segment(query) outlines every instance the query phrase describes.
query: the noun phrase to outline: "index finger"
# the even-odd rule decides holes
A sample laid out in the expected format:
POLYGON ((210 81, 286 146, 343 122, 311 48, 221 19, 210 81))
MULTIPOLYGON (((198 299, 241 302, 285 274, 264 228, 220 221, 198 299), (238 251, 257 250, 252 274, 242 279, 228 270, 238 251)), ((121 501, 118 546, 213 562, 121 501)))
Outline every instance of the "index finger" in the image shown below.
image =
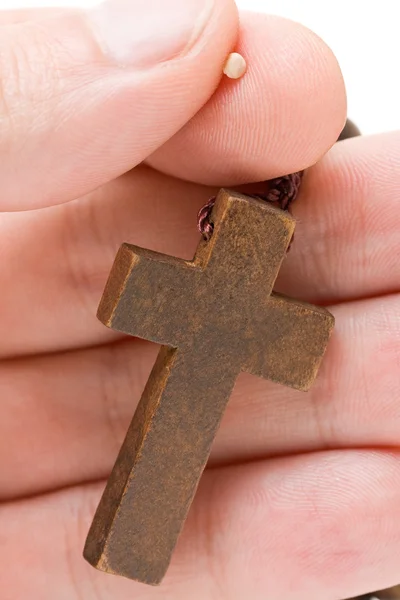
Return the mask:
POLYGON ((228 186, 264 180, 301 170, 314 164, 337 140, 345 123, 346 113, 346 94, 341 70, 331 50, 317 35, 301 25, 279 17, 248 13, 242 13, 238 51, 245 56, 248 66, 247 74, 239 81, 224 80, 205 107, 180 131, 147 161, 154 168, 183 179, 211 185, 228 186))

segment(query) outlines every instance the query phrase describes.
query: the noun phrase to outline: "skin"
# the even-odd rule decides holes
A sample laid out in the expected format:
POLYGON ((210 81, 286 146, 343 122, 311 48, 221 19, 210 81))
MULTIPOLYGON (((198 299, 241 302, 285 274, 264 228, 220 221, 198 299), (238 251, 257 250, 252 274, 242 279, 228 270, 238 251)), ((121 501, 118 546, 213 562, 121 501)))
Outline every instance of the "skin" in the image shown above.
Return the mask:
POLYGON ((304 27, 276 17, 242 14, 238 41, 238 15, 231 0, 219 0, 193 49, 151 69, 116 69, 91 38, 84 13, 62 11, 6 13, 1 16, 0 57, 1 88, 0 305, 0 586, 3 600, 188 600, 337 600, 396 585, 400 577, 400 404, 400 219, 397 200, 400 181, 400 134, 396 132, 335 142, 345 122, 346 102, 343 80, 335 58, 324 43, 304 27), (198 240, 196 213, 218 187, 260 181, 308 167, 294 212, 298 225, 294 244, 281 273, 278 289, 295 297, 330 306, 338 325, 313 391, 304 395, 243 374, 238 382, 166 580, 159 590, 99 573, 83 561, 81 554, 88 527, 158 349, 146 342, 118 337, 95 320, 96 307, 117 249, 123 240, 173 255, 191 257, 198 240), (220 80, 225 57, 234 49, 244 54, 250 69, 241 81, 220 80))

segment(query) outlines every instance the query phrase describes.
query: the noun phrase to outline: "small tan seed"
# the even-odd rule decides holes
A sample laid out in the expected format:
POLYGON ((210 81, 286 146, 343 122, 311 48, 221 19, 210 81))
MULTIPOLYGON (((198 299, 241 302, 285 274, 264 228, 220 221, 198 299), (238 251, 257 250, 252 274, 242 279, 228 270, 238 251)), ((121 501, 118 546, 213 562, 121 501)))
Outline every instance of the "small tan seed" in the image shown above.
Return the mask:
POLYGON ((238 79, 242 77, 246 72, 247 68, 247 64, 245 58, 240 54, 235 52, 230 54, 225 64, 223 71, 226 76, 232 79, 238 79))

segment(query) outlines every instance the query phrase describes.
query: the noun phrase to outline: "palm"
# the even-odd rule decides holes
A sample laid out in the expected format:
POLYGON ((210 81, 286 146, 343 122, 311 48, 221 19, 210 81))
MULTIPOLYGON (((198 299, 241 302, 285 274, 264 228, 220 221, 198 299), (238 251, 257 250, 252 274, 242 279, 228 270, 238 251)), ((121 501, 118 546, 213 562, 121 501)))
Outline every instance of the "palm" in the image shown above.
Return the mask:
MULTIPOLYGON (((373 147, 373 140, 356 140, 339 144, 323 162, 308 173, 294 212, 299 221, 296 241, 283 270, 279 289, 310 301, 333 304, 338 326, 317 384, 310 394, 301 394, 246 375, 240 378, 213 450, 210 470, 205 476, 168 581, 179 580, 182 562, 195 579, 199 560, 210 561, 216 569, 222 560, 239 560, 242 551, 228 553, 229 538, 237 539, 234 548, 246 545, 248 554, 257 550, 255 571, 274 560, 273 578, 284 583, 283 572, 294 565, 303 568, 302 546, 312 552, 322 547, 326 554, 310 568, 330 574, 333 560, 337 560, 336 569, 348 569, 330 554, 332 545, 349 555, 358 552, 360 536, 372 536, 372 515, 381 515, 375 526, 381 528, 384 514, 388 522, 398 517, 393 508, 397 470, 395 450, 399 429, 396 391, 399 385, 398 329, 400 302, 391 287, 397 264, 389 243, 374 255, 369 239, 376 245, 387 216, 384 211, 376 215, 376 196, 360 198, 359 191, 339 170, 334 178, 335 158, 350 148, 357 149, 353 161, 360 161, 373 147), (346 223, 347 206, 372 225, 367 233, 346 223), (335 187, 321 189, 318 182, 335 178, 335 187), (351 531, 341 525, 343 520, 351 522, 351 531), (269 533, 258 537, 266 525, 269 533)), ((123 239, 173 255, 190 256, 197 242, 196 212, 213 190, 163 176, 144 166, 82 200, 38 213, 9 215, 4 221, 10 241, 17 231, 24 244, 5 244, 8 261, 25 265, 17 285, 26 287, 30 277, 47 283, 37 287, 35 299, 12 291, 26 307, 4 299, 3 325, 14 323, 3 338, 4 345, 37 343, 39 355, 3 363, 0 374, 5 404, 1 425, 2 485, 2 532, 14 542, 5 557, 10 574, 24 562, 32 568, 30 540, 35 540, 35 554, 45 573, 56 572, 70 582, 87 580, 110 589, 152 598, 154 591, 108 578, 94 571, 80 559, 84 538, 106 477, 111 468, 157 351, 155 346, 139 340, 121 339, 101 326, 95 319, 96 305, 116 249, 123 239), (45 260, 48 248, 56 248, 50 260, 45 260), (13 498, 40 496, 22 501, 13 498)), ((382 243, 391 238, 388 230, 382 243)))
MULTIPOLYGON (((319 41, 324 67, 317 60, 311 81, 322 81, 320 94, 310 94, 302 54, 293 68, 293 94, 280 84, 279 68, 271 74, 261 57, 256 84, 241 87, 236 101, 229 86, 223 86, 196 119, 141 166, 74 202, 22 213, 6 212, 0 218, 0 334, 2 418, 0 422, 0 475, 1 587, 4 600, 73 600, 230 599, 332 600, 396 583, 398 567, 400 464, 398 459, 400 367, 400 277, 398 220, 399 144, 398 134, 340 142, 307 174, 293 214, 298 218, 297 237, 280 276, 278 289, 297 298, 330 306, 337 319, 337 327, 316 386, 306 395, 243 374, 238 381, 168 577, 159 590, 98 573, 83 561, 81 554, 88 527, 158 349, 147 342, 119 337, 95 321, 96 307, 117 248, 124 240, 172 255, 191 257, 197 244, 196 213, 215 189, 164 175, 160 171, 218 186, 296 170, 316 161, 332 143, 343 121, 344 101, 340 75, 330 54, 319 41), (277 109, 267 118, 265 104, 253 89, 269 89, 272 85, 277 109), (237 106, 250 106, 243 123, 225 131, 222 125, 237 119, 237 106), (271 115, 283 115, 274 140, 270 135, 271 115), (284 136, 299 136, 289 159, 284 136), (305 147, 299 140, 317 140, 305 147)), ((141 161, 142 140, 122 152, 112 149, 104 176, 95 149, 107 140, 116 125, 112 119, 86 148, 86 161, 76 161, 69 171, 55 160, 63 200, 78 189, 91 189, 141 161), (76 164, 87 169, 76 182, 68 180, 76 164), (95 166, 87 157, 96 155, 95 166)), ((256 63, 266 34, 290 26, 247 16, 242 19, 244 47, 256 63)), ((18 195, 34 190, 33 208, 54 192, 39 179, 47 162, 34 172, 28 171, 18 195)), ((5 206, 17 197, 5 169, 5 206)), ((227 36, 211 51, 224 56, 230 43, 227 36)), ((136 130, 133 122, 120 143, 122 147, 136 130)), ((211 94, 215 74, 204 77, 211 94)), ((208 35, 214 40, 222 16, 208 35)), ((69 156, 60 145, 60 156, 69 156)))

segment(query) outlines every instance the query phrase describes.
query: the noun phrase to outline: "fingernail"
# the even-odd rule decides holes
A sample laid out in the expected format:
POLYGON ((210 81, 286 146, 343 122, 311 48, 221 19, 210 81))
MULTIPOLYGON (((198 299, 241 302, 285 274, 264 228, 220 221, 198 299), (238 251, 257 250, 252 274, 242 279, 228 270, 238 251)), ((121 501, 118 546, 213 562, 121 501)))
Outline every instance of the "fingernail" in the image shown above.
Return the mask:
POLYGON ((201 34, 206 24, 214 6, 214 0, 107 0, 89 12, 89 17, 92 28, 104 53, 119 64, 143 68, 167 61, 190 50, 201 34))

